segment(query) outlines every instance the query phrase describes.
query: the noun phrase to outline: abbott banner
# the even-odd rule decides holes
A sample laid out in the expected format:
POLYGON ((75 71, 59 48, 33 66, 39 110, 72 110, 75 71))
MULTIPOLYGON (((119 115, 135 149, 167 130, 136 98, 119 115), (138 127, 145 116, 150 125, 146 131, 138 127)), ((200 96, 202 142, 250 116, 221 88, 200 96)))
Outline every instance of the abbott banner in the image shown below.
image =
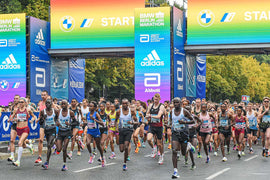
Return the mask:
POLYGON ((173 34, 174 40, 173 38, 174 50, 174 56, 173 54, 174 60, 174 97, 185 97, 186 95, 186 89, 185 82, 186 78, 185 77, 186 73, 186 69, 185 60, 186 56, 184 48, 186 28, 186 24, 184 19, 185 19, 183 11, 182 11, 175 7, 173 7, 173 34))
POLYGON ((135 98, 139 100, 145 101, 152 98, 155 93, 160 93, 162 103, 166 100, 170 100, 171 71, 170 54, 170 7, 163 7, 161 8, 150 8, 136 9, 135 12, 135 98))
POLYGON ((71 59, 69 62, 69 103, 74 97, 79 103, 80 101, 81 103, 85 96, 85 59, 71 59))
POLYGON ((11 100, 12 102, 15 95, 19 95, 25 97, 26 93, 26 31, 25 14, 2 14, 0 17, 0 105, 5 105, 6 107, 11 100))
MULTIPOLYGON (((0 141, 10 141, 10 131, 12 123, 13 122, 8 122, 9 116, 10 118, 10 113, 6 112, 3 112, 0 118, 0 141)), ((28 139, 35 139, 39 138, 39 131, 40 127, 39 123, 34 123, 36 122, 30 123, 29 122, 32 117, 30 116, 29 120, 28 118, 28 126, 30 130, 30 132, 27 138, 28 139)), ((40 113, 34 113, 38 118, 39 114, 40 113)), ((18 139, 18 138, 19 137, 15 138, 18 139)))
POLYGON ((197 98, 205 98, 206 94, 206 55, 198 55, 196 58, 196 76, 197 84, 196 89, 197 98))
POLYGON ((270 43, 270 1, 268 0, 218 0, 188 0, 188 28, 187 43, 188 45, 205 44, 224 44, 247 43, 270 43))
POLYGON ((145 0, 70 0, 51 0, 51 49, 89 48, 114 47, 134 47, 134 8, 141 8, 145 7, 145 0))
POLYGON ((50 93, 50 70, 51 66, 50 57, 48 53, 48 48, 50 48, 50 32, 49 23, 45 21, 32 17, 30 17, 30 91, 31 101, 37 104, 41 97, 41 93, 44 89, 50 93))

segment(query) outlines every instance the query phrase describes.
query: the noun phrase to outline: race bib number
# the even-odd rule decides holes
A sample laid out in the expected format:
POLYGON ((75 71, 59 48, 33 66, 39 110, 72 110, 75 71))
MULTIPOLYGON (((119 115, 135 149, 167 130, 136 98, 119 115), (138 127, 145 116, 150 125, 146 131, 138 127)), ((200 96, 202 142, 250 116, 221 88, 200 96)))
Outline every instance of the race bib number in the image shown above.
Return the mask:
POLYGON ((55 125, 54 118, 47 118, 45 122, 46 124, 46 126, 54 126, 55 125))
POLYGON ((224 127, 228 126, 228 120, 221 120, 220 123, 221 126, 224 127))
POLYGON ((17 118, 19 122, 22 122, 27 121, 27 115, 25 114, 17 114, 17 118))
POLYGON ((204 120, 202 126, 202 128, 206 128, 204 129, 209 128, 209 124, 208 126, 209 122, 208 120, 204 120))
POLYGON ((263 122, 270 123, 270 115, 264 115, 262 119, 263 122))
POLYGON ((88 126, 88 128, 93 129, 97 128, 96 127, 96 124, 94 120, 88 120, 88 124, 87 122, 88 126))
POLYGON ((132 125, 127 122, 131 122, 128 120, 123 120, 122 123, 123 128, 130 128, 132 125))
POLYGON ((244 124, 239 122, 237 123, 236 124, 236 128, 238 129, 242 129, 244 124))
POLYGON ((151 122, 154 123, 160 123, 160 119, 155 118, 151 118, 151 122))

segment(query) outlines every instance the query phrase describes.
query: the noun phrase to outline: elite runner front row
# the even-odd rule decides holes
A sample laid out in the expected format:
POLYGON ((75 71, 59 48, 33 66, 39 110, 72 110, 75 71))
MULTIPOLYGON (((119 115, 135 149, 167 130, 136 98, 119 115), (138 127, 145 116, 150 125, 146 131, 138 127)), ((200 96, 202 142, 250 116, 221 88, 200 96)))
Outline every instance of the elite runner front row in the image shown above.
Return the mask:
POLYGON ((171 178, 179 178, 177 162, 181 153, 185 158, 185 162, 187 165, 189 155, 192 163, 191 168, 193 171, 196 167, 194 157, 196 149, 198 154, 197 158, 201 158, 201 147, 203 147, 206 157, 206 163, 210 163, 210 157, 209 152, 214 151, 214 156, 216 156, 220 146, 223 163, 228 160, 226 155, 230 154, 230 143, 233 142, 233 149, 238 151, 237 155, 240 160, 245 153, 245 147, 248 146, 250 154, 254 153, 252 146, 258 142, 258 137, 261 137, 263 146, 262 157, 269 157, 270 133, 270 118, 269 97, 265 97, 261 106, 249 102, 245 107, 244 103, 230 105, 228 99, 221 104, 208 103, 204 100, 198 99, 191 103, 185 98, 174 98, 171 103, 167 101, 164 104, 160 103, 161 98, 158 93, 150 100, 147 101, 148 107, 145 102, 133 100, 129 103, 128 99, 122 99, 121 106, 117 98, 113 104, 102 97, 99 103, 85 99, 79 104, 76 99, 72 99, 70 106, 67 100, 63 100, 60 107, 54 103, 52 98, 46 91, 42 91, 42 100, 39 105, 39 117, 37 118, 30 109, 25 98, 15 96, 9 120, 12 122, 11 131, 11 156, 7 159, 19 168, 21 160, 23 148, 28 148, 33 155, 33 145, 27 138, 29 133, 28 120, 31 115, 30 123, 36 122, 40 124, 39 156, 35 163, 41 164, 44 169, 49 169, 50 158, 54 148, 55 154, 63 153, 63 162, 62 171, 66 171, 67 167, 66 163, 67 159, 72 159, 73 152, 76 142, 78 146, 77 156, 81 156, 81 150, 87 147, 89 154, 89 159, 88 163, 92 164, 96 154, 97 148, 100 156, 98 160, 104 168, 106 164, 106 159, 103 153, 108 151, 108 145, 110 145, 111 153, 108 159, 115 159, 115 143, 119 146, 119 150, 124 153, 123 166, 123 171, 127 171, 127 163, 130 159, 131 145, 131 138, 135 146, 135 153, 139 153, 139 149, 145 146, 146 140, 152 149, 151 158, 159 157, 158 164, 162 165, 164 158, 164 142, 169 142, 168 149, 172 149, 172 162, 174 170, 171 178), (42 164, 42 150, 44 136, 46 137, 47 145, 47 156, 46 161, 42 164), (18 150, 18 158, 15 162, 15 137, 19 135, 18 150), (68 154, 68 145, 71 140, 71 150, 68 154), (90 146, 93 142, 93 148, 90 146), (227 153, 224 152, 227 147, 227 153))

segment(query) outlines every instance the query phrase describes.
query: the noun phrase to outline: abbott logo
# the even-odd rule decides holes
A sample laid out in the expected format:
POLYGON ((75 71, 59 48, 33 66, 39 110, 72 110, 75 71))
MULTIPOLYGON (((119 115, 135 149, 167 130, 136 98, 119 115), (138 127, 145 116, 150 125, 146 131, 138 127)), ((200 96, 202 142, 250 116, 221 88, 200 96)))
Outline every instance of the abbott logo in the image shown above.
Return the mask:
POLYGON ((38 87, 42 87, 43 89, 46 85, 46 77, 45 72, 46 72, 44 68, 40 68, 36 67, 35 69, 36 71, 36 75, 35 80, 37 88, 38 87))
POLYGON ((156 51, 157 50, 152 50, 150 54, 147 55, 147 57, 145 57, 141 63, 141 66, 164 66, 164 61, 161 61, 160 57, 159 56, 156 51))
POLYGON ((8 132, 7 131, 9 130, 10 123, 8 123, 8 119, 9 119, 7 115, 5 117, 4 115, 3 122, 3 127, 4 131, 8 132))
POLYGON ((145 73, 144 76, 145 77, 144 82, 144 86, 147 87, 160 87, 161 81, 160 74, 158 73, 145 73))
POLYGON ((4 60, 0 66, 0 69, 20 69, 20 65, 16 63, 18 62, 16 60, 13 55, 14 54, 10 54, 9 57, 8 57, 4 60))
POLYGON ((141 43, 145 43, 150 42, 150 39, 149 34, 141 34, 140 37, 140 41, 141 43))
POLYGON ((45 46, 46 44, 44 40, 44 37, 42 29, 41 28, 37 35, 35 40, 35 44, 45 46))
POLYGON ((177 61, 177 65, 180 67, 177 67, 177 81, 179 82, 183 82, 183 62, 181 61, 177 61))

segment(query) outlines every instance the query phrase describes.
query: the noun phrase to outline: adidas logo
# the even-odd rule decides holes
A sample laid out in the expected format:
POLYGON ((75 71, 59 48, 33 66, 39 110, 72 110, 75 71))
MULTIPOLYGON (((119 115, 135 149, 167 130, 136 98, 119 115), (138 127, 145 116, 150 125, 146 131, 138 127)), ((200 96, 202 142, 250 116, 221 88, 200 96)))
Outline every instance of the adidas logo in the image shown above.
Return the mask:
POLYGON ((94 19, 84 19, 80 27, 81 28, 87 28, 91 27, 92 23, 93 23, 94 19))
POLYGON ((143 59, 144 61, 141 62, 141 66, 164 66, 164 61, 161 61, 161 60, 158 54, 157 54, 156 50, 152 50, 150 54, 146 55, 148 56, 143 59))
POLYGON ((10 54, 9 57, 8 57, 4 60, 0 66, 0 69, 20 69, 20 65, 16 63, 18 62, 16 60, 13 55, 14 54, 10 54))
POLYGON ((46 44, 44 40, 43 32, 41 28, 40 30, 36 36, 35 43, 35 44, 45 46, 46 44))

